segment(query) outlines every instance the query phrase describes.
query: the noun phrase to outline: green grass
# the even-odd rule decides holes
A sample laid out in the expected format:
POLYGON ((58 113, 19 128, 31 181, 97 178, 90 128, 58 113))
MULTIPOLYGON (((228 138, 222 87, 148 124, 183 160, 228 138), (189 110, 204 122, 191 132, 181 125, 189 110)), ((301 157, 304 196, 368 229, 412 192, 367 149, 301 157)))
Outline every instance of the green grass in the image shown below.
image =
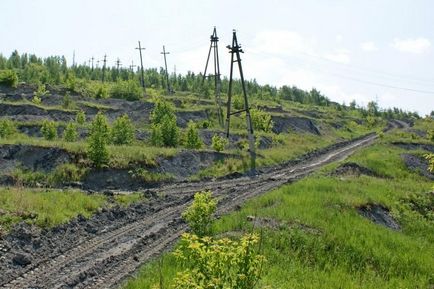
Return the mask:
MULTIPOLYGON (((419 175, 409 172, 404 166, 399 155, 403 150, 387 144, 380 143, 361 151, 348 159, 390 177, 378 178, 366 176, 332 176, 328 173, 339 164, 330 165, 314 175, 290 185, 286 185, 271 192, 247 202, 240 211, 224 216, 215 222, 213 228, 215 234, 219 235, 228 232, 249 232, 253 225, 247 221, 247 216, 252 215, 276 219, 281 225, 277 228, 264 228, 262 233, 263 237, 263 253, 267 259, 264 276, 258 288, 430 288, 434 283, 434 255, 428 252, 434 252, 434 225, 432 220, 422 216, 417 210, 412 210, 408 203, 409 196, 417 195, 419 199, 425 200, 430 197, 427 193, 432 187, 432 183, 419 175), (402 227, 401 231, 395 231, 371 222, 358 214, 357 207, 367 203, 379 203, 389 208, 402 227)), ((157 260, 144 266, 136 277, 126 285, 127 289, 149 288, 158 283, 160 271, 157 260)), ((161 271, 167 288, 178 270, 183 269, 169 252, 164 256, 161 271)))
POLYGON ((97 209, 105 205, 106 201, 106 197, 102 195, 86 195, 85 193, 77 191, 43 190, 16 188, 0 188, 0 207, 2 211, 0 215, 0 226, 8 230, 13 224, 24 221, 38 225, 42 227, 51 227, 63 223, 80 214, 87 217, 94 213, 97 209))

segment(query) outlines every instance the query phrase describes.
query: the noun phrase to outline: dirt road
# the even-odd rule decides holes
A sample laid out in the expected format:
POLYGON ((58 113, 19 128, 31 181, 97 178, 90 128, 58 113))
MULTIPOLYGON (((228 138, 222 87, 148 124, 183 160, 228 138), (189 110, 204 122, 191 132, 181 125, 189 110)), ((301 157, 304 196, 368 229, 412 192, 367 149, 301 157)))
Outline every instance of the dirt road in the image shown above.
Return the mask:
POLYGON ((212 191, 219 200, 218 214, 223 214, 235 209, 249 199, 267 192, 284 184, 303 177, 330 163, 344 159, 357 150, 370 144, 376 139, 376 135, 372 134, 359 139, 335 145, 306 157, 302 161, 289 163, 260 173, 252 177, 245 176, 240 178, 192 183, 180 183, 162 187, 148 194, 156 196, 146 204, 135 205, 124 212, 120 210, 113 218, 113 212, 103 212, 90 220, 78 220, 60 229, 35 233, 36 237, 28 233, 30 241, 21 246, 31 253, 31 263, 23 267, 10 267, 8 261, 16 253, 11 244, 19 245, 12 240, 2 245, 11 248, 0 263, 0 288, 116 288, 142 264, 171 246, 185 230, 186 226, 180 218, 181 213, 191 202, 195 192, 207 189, 212 191), (39 238, 38 247, 34 249, 34 238, 39 238))

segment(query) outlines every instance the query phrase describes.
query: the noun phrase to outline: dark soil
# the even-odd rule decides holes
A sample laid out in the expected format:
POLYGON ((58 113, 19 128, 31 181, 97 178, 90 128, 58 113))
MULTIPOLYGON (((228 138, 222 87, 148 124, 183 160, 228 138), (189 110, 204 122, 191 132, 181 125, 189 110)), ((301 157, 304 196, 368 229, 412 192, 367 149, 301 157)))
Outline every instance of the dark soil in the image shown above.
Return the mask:
POLYGON ((54 169, 58 165, 72 162, 75 158, 75 156, 60 148, 50 148, 26 145, 0 145, 0 160, 2 165, 0 165, 0 173, 9 170, 9 166, 3 164, 8 164, 15 167, 15 166, 19 165, 24 168, 30 170, 48 172, 54 169))
POLYGON ((311 133, 316 135, 320 135, 320 132, 318 128, 311 119, 302 117, 280 116, 271 116, 274 124, 272 131, 279 134, 288 132, 289 130, 299 132, 306 132, 311 133))
POLYGON ((394 219, 390 214, 389 209, 379 204, 374 204, 370 203, 361 206, 357 208, 358 212, 363 216, 375 223, 386 227, 395 230, 400 230, 400 225, 394 219))
POLYGON ((76 113, 72 111, 68 111, 57 109, 46 109, 30 104, 16 104, 0 103, 0 116, 6 116, 11 119, 17 121, 41 121, 47 119, 57 121, 71 121, 75 119, 76 113))
POLYGON ((434 175, 432 172, 428 171, 428 165, 429 165, 427 160, 421 157, 415 156, 417 155, 407 154, 401 154, 401 157, 405 164, 407 168, 411 170, 412 171, 419 173, 419 174, 432 180, 434 180, 434 175))
POLYGON ((423 150, 427 151, 432 152, 434 153, 434 145, 429 144, 417 143, 396 142, 394 142, 392 143, 392 144, 401 148, 408 150, 423 150))
POLYGON ((357 176, 364 175, 376 177, 382 177, 374 171, 368 168, 361 166, 357 163, 349 162, 350 163, 345 163, 336 168, 332 173, 332 175, 339 176, 349 176, 347 175, 353 176, 357 176))

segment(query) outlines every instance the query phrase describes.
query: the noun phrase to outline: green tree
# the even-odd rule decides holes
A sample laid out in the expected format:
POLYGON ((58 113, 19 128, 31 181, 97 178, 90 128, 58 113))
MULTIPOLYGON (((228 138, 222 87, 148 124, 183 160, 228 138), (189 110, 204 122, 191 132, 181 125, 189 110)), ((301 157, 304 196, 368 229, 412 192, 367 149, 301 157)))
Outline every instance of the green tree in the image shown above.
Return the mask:
POLYGON ((134 128, 132 123, 127 114, 124 114, 116 119, 113 124, 113 126, 111 132, 111 139, 114 145, 128 145, 132 143, 134 139, 134 128))
POLYGON ((1 70, 0 73, 0 85, 16 88, 18 83, 18 77, 15 71, 13 70, 1 70))
POLYGON ((110 91, 110 95, 115 98, 125 99, 129 101, 140 100, 143 96, 143 90, 141 86, 139 85, 137 81, 133 80, 123 81, 124 80, 120 80, 116 82, 115 82, 110 91))
POLYGON ((151 114, 152 129, 151 142, 155 145, 169 146, 174 147, 179 143, 179 129, 176 123, 176 115, 173 106, 167 102, 161 100, 157 100, 154 108, 151 114))
POLYGON ((71 122, 69 122, 66 127, 64 133, 64 140, 68 142, 73 142, 77 140, 78 136, 77 127, 75 123, 71 122))
POLYGON ((197 126, 194 122, 190 120, 188 124, 187 130, 185 136, 185 147, 189 148, 190 149, 198 149, 202 147, 203 143, 199 135, 198 131, 197 126))
POLYGON ((15 123, 8 119, 0 119, 0 138, 7 138, 12 135, 16 133, 16 128, 15 123))
POLYGON ((206 236, 210 234, 210 226, 215 212, 217 207, 217 201, 212 197, 212 193, 209 191, 205 191, 203 192, 199 192, 194 195, 194 200, 192 204, 186 209, 182 216, 188 224, 194 234, 200 237, 206 236))
POLYGON ((57 136, 57 125, 54 121, 50 121, 44 120, 42 124, 41 131, 41 132, 43 136, 46 140, 54 140, 57 136))
POLYGON ((251 120, 252 118, 252 124, 255 130, 260 130, 265 132, 269 132, 271 131, 273 127, 273 123, 272 119, 271 114, 259 109, 254 108, 250 110, 251 120))
POLYGON ((76 117, 76 122, 81 125, 83 125, 85 123, 86 119, 85 112, 81 110, 77 112, 76 117))
POLYGON ((211 143, 212 148, 218 152, 220 152, 224 150, 228 143, 228 141, 227 139, 216 134, 212 137, 212 145, 211 143))
POLYGON ((97 168, 101 168, 104 165, 108 163, 109 159, 109 153, 107 147, 109 141, 110 131, 107 119, 100 111, 92 121, 90 133, 88 140, 88 154, 89 158, 97 168))

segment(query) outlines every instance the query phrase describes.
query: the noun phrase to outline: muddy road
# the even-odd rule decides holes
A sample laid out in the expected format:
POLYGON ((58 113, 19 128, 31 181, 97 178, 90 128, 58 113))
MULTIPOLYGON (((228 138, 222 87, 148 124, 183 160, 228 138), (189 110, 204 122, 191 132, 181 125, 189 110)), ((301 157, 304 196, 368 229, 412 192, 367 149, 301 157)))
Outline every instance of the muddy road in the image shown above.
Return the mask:
POLYGON ((256 175, 223 180, 186 183, 177 183, 146 192, 149 197, 147 204, 135 204, 123 211, 120 209, 113 218, 113 212, 102 212, 88 220, 82 219, 72 221, 73 225, 65 225, 60 229, 31 233, 24 230, 28 240, 24 245, 11 238, 7 238, 0 243, 7 251, 0 262, 0 288, 117 288, 144 263, 171 247, 187 228, 181 217, 181 213, 191 202, 196 191, 211 190, 219 200, 218 214, 223 214, 236 209, 247 200, 267 192, 284 184, 304 177, 330 163, 344 159, 357 150, 374 142, 377 137, 374 133, 359 139, 331 146, 297 162, 291 162, 262 172, 256 175), (18 248, 24 251, 28 259, 25 266, 12 265, 11 260, 16 256, 18 248), (38 246, 35 246, 34 239, 38 239, 38 246))

